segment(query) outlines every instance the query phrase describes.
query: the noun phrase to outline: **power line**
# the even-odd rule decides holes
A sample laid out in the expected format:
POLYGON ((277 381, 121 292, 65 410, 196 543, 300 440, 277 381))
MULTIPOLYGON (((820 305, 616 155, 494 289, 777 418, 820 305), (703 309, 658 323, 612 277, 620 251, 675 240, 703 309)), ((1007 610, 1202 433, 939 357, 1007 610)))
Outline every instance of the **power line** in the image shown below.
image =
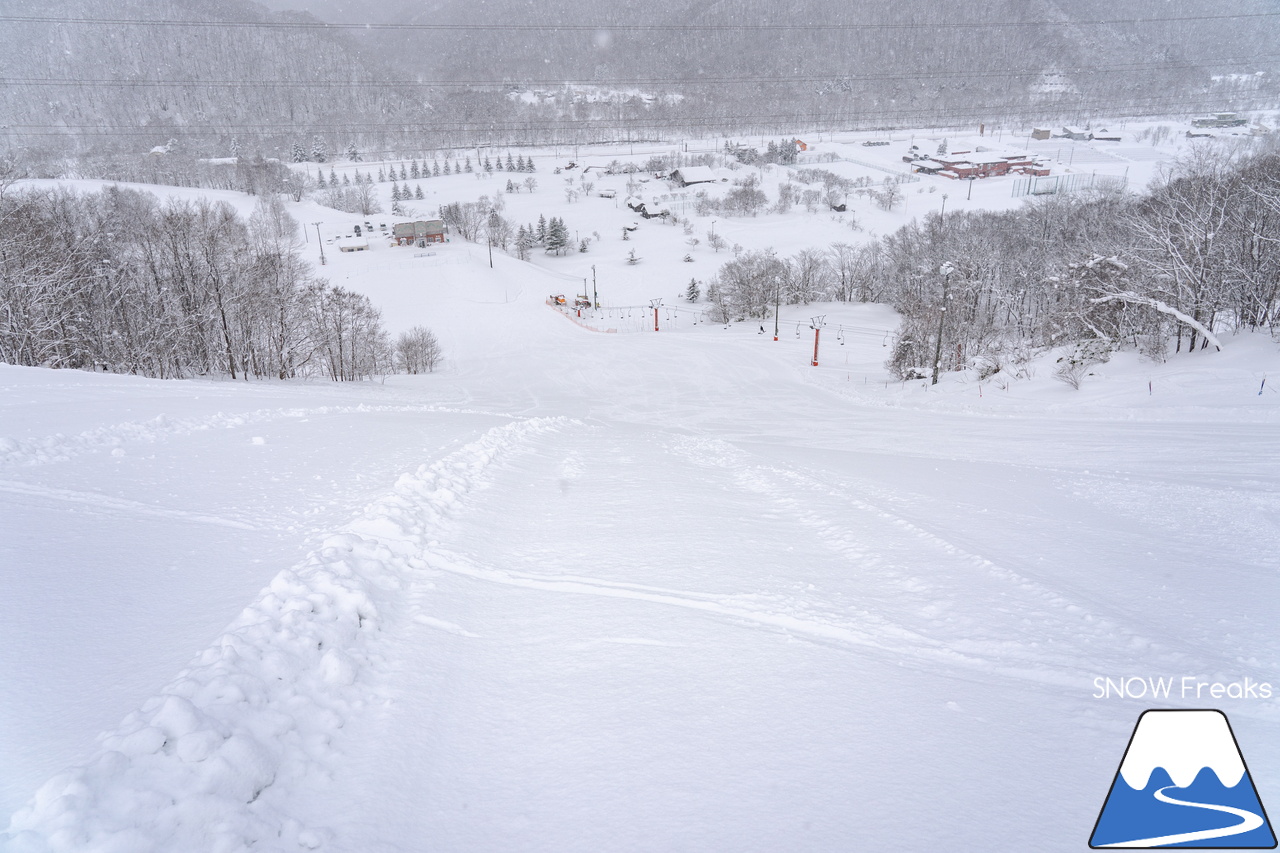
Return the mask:
MULTIPOLYGON (((344 134, 377 132, 407 134, 435 134, 446 133, 481 135, 535 130, 539 132, 570 131, 685 131, 693 129, 719 129, 728 126, 780 126, 785 124, 796 128, 841 125, 859 121, 855 116, 807 113, 791 114, 764 114, 636 120, 624 119, 614 123, 601 118, 464 122, 351 123, 347 124, 293 122, 276 124, 252 123, 111 127, 83 124, 16 124, 0 127, 0 134, 5 130, 22 137, 65 137, 71 130, 82 136, 155 138, 190 133, 241 133, 344 134)), ((865 125, 867 115, 874 115, 882 127, 887 122, 922 117, 937 123, 983 116, 1001 117, 1011 108, 1006 103, 950 109, 927 108, 858 110, 865 125)), ((1058 106, 1072 110, 1104 113, 1137 109, 1157 110, 1166 109, 1182 113, 1209 109, 1219 104, 1215 99, 1193 102, 1178 96, 1112 102, 1077 102, 1058 106)), ((750 136, 751 132, 738 129, 731 134, 750 136)), ((1025 105, 1023 111, 1035 112, 1034 105, 1025 105)))
MULTIPOLYGON (((1043 76, 1046 72, 1042 66, 1034 69, 1013 69, 959 72, 952 70, 903 74, 850 74, 699 77, 527 80, 512 76, 505 79, 362 81, 324 80, 287 81, 275 80, 153 80, 96 78, 74 79, 24 78, 0 78, 0 85, 45 87, 78 86, 101 88, 137 88, 236 87, 241 86, 272 89, 384 89, 393 88, 532 87, 546 88, 568 86, 595 87, 653 85, 694 85, 822 83, 907 81, 942 79, 993 79, 1043 76)), ((1164 62, 1137 62, 1074 68, 1056 68, 1053 73, 1071 77, 1146 70, 1160 71, 1193 70, 1209 65, 1273 62, 1280 59, 1280 54, 1269 53, 1243 57, 1210 57, 1164 62)))
POLYGON ((545 31, 582 32, 697 32, 774 31, 868 31, 937 29, 940 25, 950 29, 1001 29, 1104 26, 1126 24, 1193 23, 1213 21, 1274 19, 1280 16, 1280 12, 1260 12, 1256 13, 1054 21, 950 21, 926 23, 838 23, 816 24, 795 23, 777 24, 630 24, 603 22, 591 24, 535 23, 528 24, 364 23, 335 24, 318 21, 247 21, 65 17, 49 16, 0 16, 0 23, 28 23, 103 26, 167 26, 178 27, 371 31, 508 32, 545 31))

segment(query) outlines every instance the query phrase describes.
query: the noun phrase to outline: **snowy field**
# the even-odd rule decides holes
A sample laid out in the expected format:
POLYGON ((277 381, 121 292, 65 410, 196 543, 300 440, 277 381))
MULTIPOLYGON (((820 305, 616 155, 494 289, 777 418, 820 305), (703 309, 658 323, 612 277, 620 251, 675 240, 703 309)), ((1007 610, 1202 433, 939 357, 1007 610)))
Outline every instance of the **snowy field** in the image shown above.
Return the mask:
MULTIPOLYGON (((1074 390, 1052 379, 1052 354, 1017 379, 950 374, 938 385, 890 382, 883 364, 894 312, 879 305, 784 306, 779 342, 753 324, 709 324, 679 297, 691 275, 706 280, 731 253, 686 245, 681 228, 646 221, 623 243, 620 228, 637 217, 604 198, 567 201, 551 167, 568 162, 564 151, 537 153, 539 189, 507 198, 507 217, 563 216, 570 230, 602 234, 587 253, 522 262, 458 240, 425 252, 373 242, 365 254, 327 253, 330 280, 370 295, 393 333, 421 322, 440 335, 447 363, 435 374, 359 384, 172 381, 0 366, 0 614, 0 822, 12 851, 590 851, 1083 850, 1139 712, 1149 707, 1221 707, 1229 716, 1264 804, 1280 802, 1280 580, 1280 354, 1270 338, 1228 337, 1225 349, 1154 363, 1121 353, 1074 390), (1271 682, 1273 699, 1095 698, 1096 677, 1271 682), (576 322, 545 304, 548 294, 577 292, 594 267, 604 311, 576 322), (827 315, 816 368, 809 317, 827 315), (661 296, 658 333, 638 308, 661 296)), ((848 217, 797 212, 715 222, 729 243, 789 253, 888 232, 951 195, 950 205, 1014 206, 1007 179, 976 183, 971 203, 945 178, 910 184, 907 207, 886 215, 861 200, 848 217)), ((501 174, 427 179, 421 209, 497 191, 501 174)), ((302 203, 293 213, 330 237, 365 219, 302 203)), ((1161 161, 1131 157, 1111 171, 1143 182, 1161 161)), ((891 164, 906 141, 876 155, 891 164)), ((772 197, 781 169, 761 181, 772 197)))

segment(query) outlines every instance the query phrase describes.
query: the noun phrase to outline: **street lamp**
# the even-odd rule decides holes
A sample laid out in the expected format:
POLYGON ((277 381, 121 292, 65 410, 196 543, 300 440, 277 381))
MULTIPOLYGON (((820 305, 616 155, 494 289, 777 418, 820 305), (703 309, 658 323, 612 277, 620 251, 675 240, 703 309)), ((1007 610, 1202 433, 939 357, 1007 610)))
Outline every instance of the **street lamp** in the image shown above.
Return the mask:
POLYGON ((944 278, 942 297, 942 302, 939 313, 939 322, 931 385, 937 385, 939 376, 945 316, 947 306, 949 283, 949 278, 955 268, 951 262, 945 262, 939 267, 939 272, 944 278))

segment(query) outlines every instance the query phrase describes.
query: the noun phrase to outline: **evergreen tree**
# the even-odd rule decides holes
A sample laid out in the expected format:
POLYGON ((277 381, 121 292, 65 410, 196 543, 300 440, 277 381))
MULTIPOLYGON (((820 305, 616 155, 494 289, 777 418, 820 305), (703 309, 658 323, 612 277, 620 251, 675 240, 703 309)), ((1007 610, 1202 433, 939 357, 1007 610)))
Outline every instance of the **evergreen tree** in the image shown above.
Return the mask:
POLYGON ((691 279, 686 289, 685 297, 688 302, 692 303, 696 303, 701 295, 699 284, 696 278, 691 278, 691 279))
POLYGON ((303 162, 307 159, 304 147, 300 142, 296 141, 292 145, 292 152, 291 154, 292 162, 297 163, 303 162))
POLYGON ((540 215, 538 222, 537 229, 535 233, 537 242, 541 244, 545 245, 547 239, 548 229, 548 224, 545 215, 540 215))
POLYGON ((464 172, 469 174, 474 172, 471 160, 468 155, 465 160, 464 172))
POLYGON ((420 179, 420 173, 418 161, 417 162, 416 158, 411 161, 411 165, 409 171, 409 177, 415 180, 420 179))
POLYGON ((311 159, 321 164, 327 160, 327 148, 322 138, 316 135, 313 139, 311 154, 311 159))
POLYGON ((230 148, 231 156, 238 159, 240 155, 241 149, 240 142, 233 136, 230 143, 230 148))
POLYGON ((493 166, 489 156, 486 154, 484 158, 483 164, 483 168, 486 173, 493 173, 493 166))
POLYGON ((361 159, 356 146, 354 142, 352 142, 347 146, 346 155, 348 160, 354 162, 359 162, 361 159))
POLYGON ((508 194, 515 192, 518 192, 518 189, 511 179, 508 179, 506 183, 505 190, 508 194))
POLYGON ((566 250, 570 243, 570 234, 562 218, 557 217, 552 219, 553 224, 549 228, 549 241, 552 245, 551 248, 557 256, 566 250))
POLYGON ((318 169, 317 176, 317 186, 322 189, 324 189, 328 187, 323 171, 318 169))
POLYGON ((946 138, 943 138, 938 147, 936 151, 937 155, 944 155, 944 156, 948 154, 948 142, 946 138))
POLYGON ((526 171, 533 174, 536 170, 532 156, 526 159, 526 171))
POLYGON ((446 158, 443 170, 443 174, 447 176, 448 175, 452 174, 450 161, 446 158))
POLYGON ((516 171, 515 166, 510 153, 508 151, 506 162, 506 171, 516 171))
POLYGON ((380 166, 377 179, 379 183, 386 182, 386 175, 383 167, 380 166))
POLYGON ((398 202, 401 198, 401 191, 399 185, 393 181, 391 191, 391 198, 393 202, 398 202))
POLYGON ((329 180, 330 186, 336 187, 338 184, 338 180, 335 169, 331 165, 331 170, 329 176, 329 180))
POLYGON ((392 207, 391 211, 394 216, 405 216, 404 210, 399 200, 394 200, 392 203, 392 207))
POLYGON ((516 171, 523 172, 526 170, 525 165, 525 161, 522 154, 518 156, 516 163, 516 171))
POLYGON ((535 243, 534 235, 532 234, 530 229, 522 225, 518 231, 516 241, 517 256, 522 260, 527 260, 530 252, 535 243))
POLYGON ((399 170, 399 178, 401 182, 406 182, 408 179, 408 172, 404 164, 402 163, 399 170))
POLYGON ((415 199, 420 200, 424 200, 424 194, 422 189, 420 185, 415 185, 414 195, 415 199))
POLYGON ((500 155, 496 159, 496 169, 499 171, 504 171, 503 161, 500 155))
POLYGON ((344 186, 350 186, 351 182, 347 173, 344 173, 342 177, 342 182, 344 186))
POLYGON ((439 162, 433 160, 432 175, 436 177, 440 177, 441 173, 439 162))

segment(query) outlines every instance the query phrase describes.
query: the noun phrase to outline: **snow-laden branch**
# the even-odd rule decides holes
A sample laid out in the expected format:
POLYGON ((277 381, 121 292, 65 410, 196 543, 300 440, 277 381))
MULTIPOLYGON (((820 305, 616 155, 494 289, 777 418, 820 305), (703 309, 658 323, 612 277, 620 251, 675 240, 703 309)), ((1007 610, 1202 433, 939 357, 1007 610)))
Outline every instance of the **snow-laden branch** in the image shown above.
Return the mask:
POLYGON ((1094 304, 1098 304, 1115 301, 1148 306, 1159 312, 1169 315, 1200 333, 1207 340, 1214 345, 1216 350, 1221 351, 1222 345, 1218 338, 1203 324, 1181 311, 1159 300, 1129 292, 1115 292, 1089 300, 1094 304))

